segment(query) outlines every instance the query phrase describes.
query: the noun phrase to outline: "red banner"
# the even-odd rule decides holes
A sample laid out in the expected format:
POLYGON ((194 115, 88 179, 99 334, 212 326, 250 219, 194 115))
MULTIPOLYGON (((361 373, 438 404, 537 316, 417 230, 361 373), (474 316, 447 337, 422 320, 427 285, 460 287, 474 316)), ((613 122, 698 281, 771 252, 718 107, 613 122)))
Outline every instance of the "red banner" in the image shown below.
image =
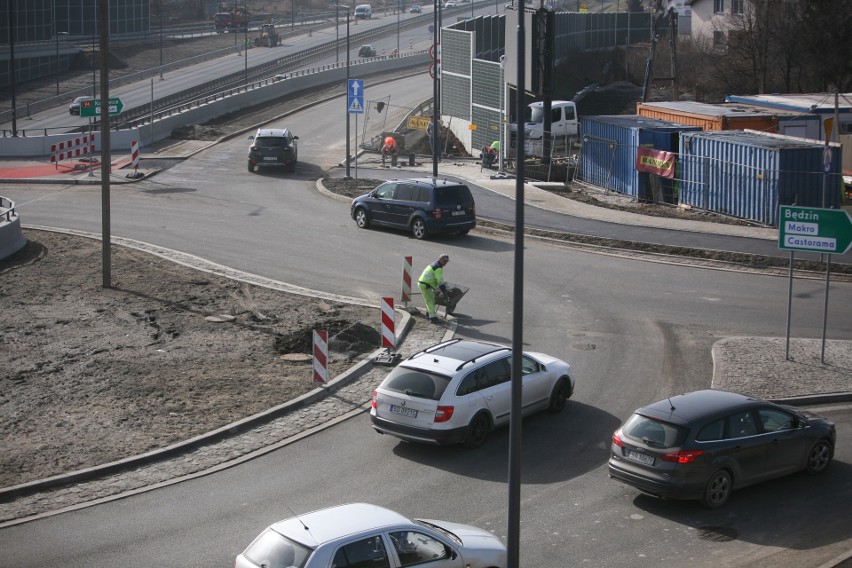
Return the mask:
POLYGON ((674 176, 676 153, 655 150, 650 148, 645 148, 639 147, 637 154, 636 167, 637 171, 655 174, 665 178, 672 179, 674 176))

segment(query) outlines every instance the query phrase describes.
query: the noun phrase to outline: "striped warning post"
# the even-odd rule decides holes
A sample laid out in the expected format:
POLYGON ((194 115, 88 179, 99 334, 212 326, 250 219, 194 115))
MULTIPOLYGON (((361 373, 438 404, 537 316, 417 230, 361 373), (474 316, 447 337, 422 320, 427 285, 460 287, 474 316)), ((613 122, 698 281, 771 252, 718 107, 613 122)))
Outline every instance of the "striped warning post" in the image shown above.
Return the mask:
POLYGON ((394 301, 392 297, 384 297, 381 299, 382 325, 382 348, 388 347, 391 351, 395 346, 395 322, 394 301))
POLYGON ((328 334, 327 330, 313 330, 313 382, 320 383, 327 383, 328 377, 327 369, 328 355, 328 334))
POLYGON ((403 278, 401 300, 404 304, 406 304, 411 301, 411 291, 412 279, 411 275, 413 258, 410 256, 405 256, 403 264, 403 278))
POLYGON ((131 155, 132 161, 131 165, 134 170, 138 170, 139 162, 139 142, 134 139, 131 143, 131 155))

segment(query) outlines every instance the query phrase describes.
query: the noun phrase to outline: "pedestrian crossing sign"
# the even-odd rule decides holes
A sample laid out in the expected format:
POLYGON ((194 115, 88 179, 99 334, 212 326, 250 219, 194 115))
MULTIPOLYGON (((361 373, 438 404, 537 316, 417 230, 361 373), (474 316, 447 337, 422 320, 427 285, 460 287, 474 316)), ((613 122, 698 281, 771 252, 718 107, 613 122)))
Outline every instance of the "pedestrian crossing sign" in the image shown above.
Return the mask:
POLYGON ((347 105, 349 114, 362 114, 365 112, 364 107, 364 87, 363 80, 357 79, 349 79, 347 87, 347 105))
POLYGON ((349 113, 357 113, 361 114, 364 113, 363 105, 362 100, 356 97, 352 97, 350 102, 349 109, 349 113))

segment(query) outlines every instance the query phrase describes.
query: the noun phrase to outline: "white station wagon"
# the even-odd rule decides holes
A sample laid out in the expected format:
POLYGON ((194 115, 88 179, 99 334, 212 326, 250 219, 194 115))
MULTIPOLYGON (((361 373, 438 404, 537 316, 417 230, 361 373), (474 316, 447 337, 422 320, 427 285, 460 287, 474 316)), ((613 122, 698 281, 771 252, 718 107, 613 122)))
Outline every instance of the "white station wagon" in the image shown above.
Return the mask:
MULTIPOLYGON (((387 376, 375 391, 372 399, 371 420, 375 431, 409 441, 439 444, 462 443, 471 449, 482 445, 491 429, 509 423, 511 400, 511 386, 512 350, 505 346, 486 342, 456 339, 434 346, 413 355, 402 362, 387 376)), ((524 352, 521 365, 523 386, 522 407, 524 416, 546 408, 554 413, 562 411, 574 390, 574 381, 569 363, 542 353, 524 352)))

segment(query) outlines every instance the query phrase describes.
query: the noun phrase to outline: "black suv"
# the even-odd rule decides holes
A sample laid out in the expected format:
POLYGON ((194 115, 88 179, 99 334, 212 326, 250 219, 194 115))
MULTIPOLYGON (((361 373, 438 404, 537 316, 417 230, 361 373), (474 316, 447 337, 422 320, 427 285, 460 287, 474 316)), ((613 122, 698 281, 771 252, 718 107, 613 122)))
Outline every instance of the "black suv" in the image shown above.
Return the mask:
POLYGON ((380 185, 370 193, 354 199, 351 206, 351 215, 359 228, 366 228, 372 225, 379 225, 410 230, 416 239, 422 239, 431 234, 453 232, 464 235, 476 226, 475 203, 469 188, 459 182, 429 178, 419 178, 389 181, 380 185))
POLYGON ((248 156, 248 172, 254 172, 257 167, 285 167, 288 172, 294 173, 298 156, 297 144, 298 136, 294 136, 288 129, 259 129, 254 136, 248 137, 252 141, 248 156))

